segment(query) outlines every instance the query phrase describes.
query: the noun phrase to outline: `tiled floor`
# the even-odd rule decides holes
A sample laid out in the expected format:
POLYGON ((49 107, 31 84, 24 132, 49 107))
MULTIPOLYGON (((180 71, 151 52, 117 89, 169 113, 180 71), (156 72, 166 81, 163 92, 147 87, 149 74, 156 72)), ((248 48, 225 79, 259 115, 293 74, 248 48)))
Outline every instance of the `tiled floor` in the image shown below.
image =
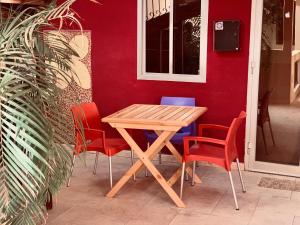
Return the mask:
MULTIPOLYGON (((49 212, 48 224, 53 225, 148 225, 182 225, 186 224, 193 225, 285 225, 300 225, 300 192, 262 188, 257 185, 261 177, 273 177, 275 176, 256 173, 244 172, 247 194, 242 193, 237 174, 234 170, 234 179, 238 195, 240 210, 235 210, 228 176, 223 170, 215 167, 201 165, 197 169, 197 174, 202 178, 202 183, 192 187, 189 182, 185 182, 183 200, 187 206, 184 210, 177 208, 155 180, 150 176, 146 178, 143 172, 138 174, 136 183, 132 179, 120 192, 116 198, 111 199, 104 197, 109 189, 108 172, 108 160, 104 157, 100 158, 97 175, 92 175, 94 154, 86 154, 86 159, 77 160, 71 183, 71 187, 63 189, 55 199, 55 208, 49 212)), ((113 158, 114 181, 118 180, 130 165, 130 159, 124 154, 113 158)), ((164 156, 162 165, 157 166, 163 175, 167 177, 171 175, 179 165, 171 161, 168 157, 164 156)), ((173 188, 179 192, 179 182, 173 188)), ((287 180, 296 178, 283 178, 287 180)))

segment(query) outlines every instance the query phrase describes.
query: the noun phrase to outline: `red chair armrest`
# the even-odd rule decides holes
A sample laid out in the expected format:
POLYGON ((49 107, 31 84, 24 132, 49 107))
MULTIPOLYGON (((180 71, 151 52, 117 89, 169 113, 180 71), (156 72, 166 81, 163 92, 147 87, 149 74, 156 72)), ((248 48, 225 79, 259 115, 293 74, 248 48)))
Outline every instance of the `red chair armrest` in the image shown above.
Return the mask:
POLYGON ((102 138, 103 140, 104 146, 105 148, 105 131, 101 130, 93 129, 84 129, 85 134, 92 138, 92 139, 97 138, 102 138))
POLYGON ((229 129, 229 127, 220 125, 212 124, 199 124, 198 131, 198 135, 201 137, 203 137, 203 130, 207 129, 214 130, 221 130, 228 131, 229 129))
POLYGON ((87 140, 93 140, 99 138, 101 138, 103 141, 103 146, 105 149, 105 131, 101 130, 94 129, 90 129, 84 128, 83 130, 77 129, 77 132, 80 136, 83 141, 82 142, 86 141, 87 140))
POLYGON ((97 135, 103 135, 101 136, 105 135, 105 131, 96 129, 89 129, 85 128, 84 131, 85 132, 86 132, 97 135))
POLYGON ((188 136, 190 137, 184 137, 184 155, 189 155, 189 150, 190 148, 189 143, 192 141, 197 142, 201 142, 214 144, 221 145, 225 146, 226 145, 226 141, 224 140, 216 139, 212 138, 202 137, 188 136))

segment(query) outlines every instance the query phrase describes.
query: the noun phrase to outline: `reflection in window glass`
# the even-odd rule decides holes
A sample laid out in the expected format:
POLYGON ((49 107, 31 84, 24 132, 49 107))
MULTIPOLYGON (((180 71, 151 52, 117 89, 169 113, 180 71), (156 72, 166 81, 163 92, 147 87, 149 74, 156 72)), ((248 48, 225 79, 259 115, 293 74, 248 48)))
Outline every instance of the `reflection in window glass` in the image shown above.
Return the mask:
POLYGON ((199 54, 200 46, 200 29, 201 19, 200 15, 201 9, 201 0, 184 1, 180 0, 174 0, 174 21, 173 28, 174 32, 173 53, 173 73, 178 74, 182 74, 199 75, 200 52, 199 54))
POLYGON ((263 18, 262 43, 263 49, 283 49, 283 38, 284 22, 283 18, 284 14, 284 0, 264 0, 263 3, 263 18))
POLYGON ((170 22, 169 24, 170 16, 170 1, 162 0, 146 0, 146 62, 146 72, 159 73, 169 73, 169 30, 170 22))

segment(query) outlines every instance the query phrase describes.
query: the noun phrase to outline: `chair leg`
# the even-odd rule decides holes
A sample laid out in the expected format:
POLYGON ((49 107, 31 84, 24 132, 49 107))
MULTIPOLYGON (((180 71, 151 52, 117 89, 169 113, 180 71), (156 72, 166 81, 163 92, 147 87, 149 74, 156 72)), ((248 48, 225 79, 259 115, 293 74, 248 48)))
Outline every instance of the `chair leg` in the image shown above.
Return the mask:
POLYGON ((189 180, 189 176, 187 172, 185 172, 185 181, 188 181, 189 180))
MULTIPOLYGON (((148 175, 148 171, 146 167, 145 168, 145 177, 146 177, 150 176, 148 175)), ((147 144, 147 149, 149 149, 150 145, 149 141, 147 144)))
POLYGON ((231 171, 228 171, 229 176, 231 184, 233 194, 235 203, 236 210, 239 210, 238 201, 237 203, 237 198, 233 182, 231 171))
MULTIPOLYGON (((131 163, 133 166, 134 162, 134 153, 132 149, 131 150, 131 163)), ((133 180, 136 181, 136 176, 134 172, 133 176, 133 180)))
POLYGON ((185 172, 185 162, 182 163, 181 179, 180 194, 180 199, 182 199, 183 191, 184 176, 185 172))
POLYGON ((70 186, 71 178, 73 171, 75 162, 76 156, 77 155, 73 154, 73 158, 71 167, 70 171, 70 175, 67 183, 67 187, 69 187, 70 186))
POLYGON ((242 175, 242 173, 240 167, 239 159, 238 158, 236 159, 239 175, 240 179, 243 192, 244 193, 246 193, 246 190, 242 175))
MULTIPOLYGON (((199 167, 199 161, 196 161, 196 167, 199 167)), ((195 140, 194 144, 198 144, 197 140, 196 142, 195 140)))
POLYGON ((162 154, 160 150, 159 157, 159 164, 162 164, 162 154))
POLYGON ((94 165, 94 169, 93 174, 96 175, 97 165, 98 167, 98 162, 99 152, 96 152, 95 161, 94 165))
POLYGON ((268 155, 269 153, 268 152, 266 140, 264 129, 262 124, 261 129, 262 127, 262 129, 263 142, 264 142, 265 153, 268 155))
POLYGON ((275 144, 275 141, 272 128, 270 119, 269 122, 269 126, 272 139, 273 145, 273 146, 277 146, 275 144))
POLYGON ((195 184, 195 173, 196 165, 196 161, 193 162, 193 167, 192 180, 192 186, 196 185, 195 184))
POLYGON ((112 176, 112 157, 111 156, 107 157, 109 158, 109 171, 110 185, 111 189, 113 187, 112 176))

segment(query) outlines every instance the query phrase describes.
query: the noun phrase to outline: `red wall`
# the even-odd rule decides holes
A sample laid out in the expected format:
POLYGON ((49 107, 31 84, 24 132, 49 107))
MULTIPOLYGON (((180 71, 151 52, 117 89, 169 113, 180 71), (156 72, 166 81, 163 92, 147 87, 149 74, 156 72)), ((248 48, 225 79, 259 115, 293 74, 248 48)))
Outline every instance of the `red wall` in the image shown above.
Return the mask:
MULTIPOLYGON (((75 8, 81 17, 84 28, 92 30, 92 60, 93 82, 93 97, 103 116, 107 115, 131 104, 136 103, 159 103, 161 96, 192 96, 197 98, 198 105, 208 107, 208 112, 201 118, 201 122, 205 122, 225 124, 229 124, 234 116, 246 108, 247 82, 251 4, 251 0, 210 0, 209 13, 207 69, 207 82, 203 84, 193 83, 173 82, 151 81, 137 81, 137 0, 99 0, 103 4, 98 6, 87 2, 86 0, 80 0, 76 3, 75 8), (237 53, 219 53, 213 52, 213 20, 238 19, 241 21, 241 50, 237 53)), ((243 153, 244 130, 241 129, 238 141, 239 151, 243 153)), ((110 132, 113 130, 106 127, 110 132)))

